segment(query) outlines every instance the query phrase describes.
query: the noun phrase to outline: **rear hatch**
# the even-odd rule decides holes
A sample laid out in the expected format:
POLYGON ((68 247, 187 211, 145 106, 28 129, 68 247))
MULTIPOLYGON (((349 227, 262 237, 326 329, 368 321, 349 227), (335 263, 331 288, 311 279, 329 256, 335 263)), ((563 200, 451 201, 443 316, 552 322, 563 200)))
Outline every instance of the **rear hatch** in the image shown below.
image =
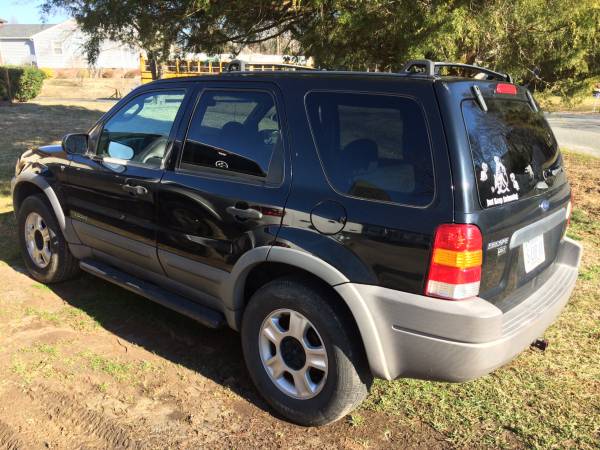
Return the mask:
POLYGON ((507 83, 472 81, 448 85, 457 95, 452 95, 455 111, 461 110, 463 135, 455 147, 462 154, 450 159, 463 161, 460 176, 467 177, 461 185, 470 187, 470 201, 463 202, 468 208, 462 219, 479 226, 483 237, 483 257, 480 296, 491 301, 503 310, 509 310, 525 298, 551 275, 549 268, 555 260, 565 228, 570 192, 563 167, 563 161, 555 138, 547 122, 530 95, 525 89, 507 83))

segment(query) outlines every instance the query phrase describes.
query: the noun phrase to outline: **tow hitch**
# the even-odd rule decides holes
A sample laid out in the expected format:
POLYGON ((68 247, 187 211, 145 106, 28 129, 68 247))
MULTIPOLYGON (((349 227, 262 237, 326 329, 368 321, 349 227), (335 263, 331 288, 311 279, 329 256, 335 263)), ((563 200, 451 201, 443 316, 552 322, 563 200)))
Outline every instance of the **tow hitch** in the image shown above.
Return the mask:
POLYGON ((547 340, 545 339, 536 339, 535 341, 531 343, 531 347, 537 348, 538 349, 542 351, 542 352, 545 351, 549 344, 547 340))

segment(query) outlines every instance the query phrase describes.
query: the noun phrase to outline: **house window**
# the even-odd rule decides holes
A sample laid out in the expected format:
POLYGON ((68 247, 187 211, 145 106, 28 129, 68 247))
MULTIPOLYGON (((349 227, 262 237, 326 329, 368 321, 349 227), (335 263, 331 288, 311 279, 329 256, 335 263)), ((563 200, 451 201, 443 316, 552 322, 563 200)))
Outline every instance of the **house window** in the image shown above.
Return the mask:
POLYGON ((55 55, 62 55, 63 51, 62 46, 62 42, 60 41, 52 41, 52 53, 55 55))

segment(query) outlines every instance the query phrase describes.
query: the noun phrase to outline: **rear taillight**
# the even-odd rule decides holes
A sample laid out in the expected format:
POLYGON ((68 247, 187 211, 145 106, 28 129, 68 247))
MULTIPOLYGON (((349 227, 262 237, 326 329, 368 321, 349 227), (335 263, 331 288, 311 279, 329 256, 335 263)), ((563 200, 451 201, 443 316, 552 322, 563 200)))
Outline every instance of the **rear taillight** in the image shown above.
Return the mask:
POLYGON ((517 88, 515 85, 506 83, 500 83, 496 85, 496 90, 494 91, 498 94, 517 95, 517 88))
POLYGON ((467 224, 442 224, 436 230, 433 249, 426 286, 426 295, 452 300, 458 300, 478 296, 481 277, 482 251, 482 237, 478 226, 467 224))

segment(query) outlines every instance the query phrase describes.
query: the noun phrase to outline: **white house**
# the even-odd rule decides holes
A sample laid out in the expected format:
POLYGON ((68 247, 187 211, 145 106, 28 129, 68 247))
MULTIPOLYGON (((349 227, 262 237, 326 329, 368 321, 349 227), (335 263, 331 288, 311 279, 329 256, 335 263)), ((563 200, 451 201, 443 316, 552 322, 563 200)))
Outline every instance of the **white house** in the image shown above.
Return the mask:
MULTIPOLYGON (((87 68, 88 64, 83 47, 85 36, 76 24, 75 20, 71 19, 59 24, 8 24, 0 19, 0 63, 17 65, 32 64, 42 68, 62 69, 87 68)), ((122 44, 106 40, 102 45, 98 59, 94 66, 98 68, 135 69, 139 67, 139 58, 140 50, 132 48, 122 44)))

